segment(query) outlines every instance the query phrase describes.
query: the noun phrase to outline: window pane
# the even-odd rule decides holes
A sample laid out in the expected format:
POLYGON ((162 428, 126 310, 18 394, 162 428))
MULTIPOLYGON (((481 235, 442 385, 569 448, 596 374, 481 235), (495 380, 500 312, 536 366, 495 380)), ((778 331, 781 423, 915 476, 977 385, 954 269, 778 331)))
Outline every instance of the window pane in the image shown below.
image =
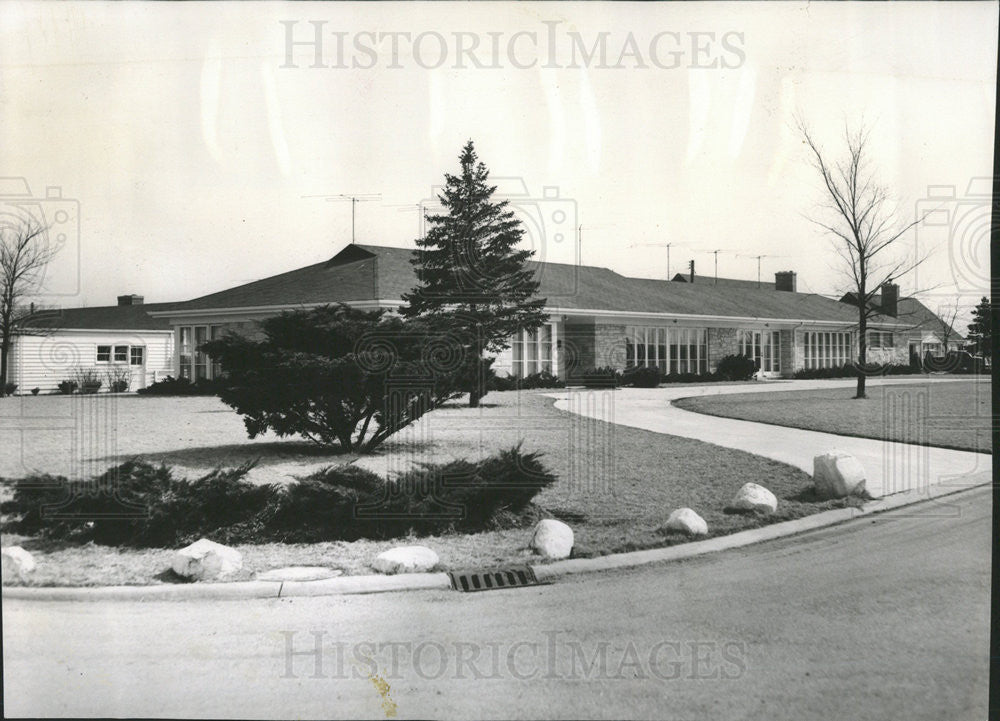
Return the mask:
POLYGON ((97 345, 97 362, 109 362, 111 357, 111 346, 107 345, 97 345))
POLYGON ((119 346, 114 346, 114 362, 126 362, 128 359, 128 346, 123 345, 119 346))
POLYGON ((132 346, 130 349, 130 365, 135 365, 139 366, 143 365, 144 359, 144 347, 138 346, 132 346))

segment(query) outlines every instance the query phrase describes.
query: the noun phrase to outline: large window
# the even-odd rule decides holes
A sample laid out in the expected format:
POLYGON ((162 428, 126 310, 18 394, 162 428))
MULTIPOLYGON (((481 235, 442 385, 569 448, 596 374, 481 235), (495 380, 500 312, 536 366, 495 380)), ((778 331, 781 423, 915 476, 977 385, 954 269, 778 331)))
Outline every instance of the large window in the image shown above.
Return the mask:
POLYGON ((111 358, 112 347, 109 345, 97 345, 96 360, 99 363, 109 363, 111 358))
POLYGON ((754 360, 757 369, 766 372, 773 373, 780 372, 780 331, 772 331, 740 330, 738 335, 739 353, 754 360))
POLYGON ((213 363, 209 357, 200 347, 209 340, 221 337, 221 326, 204 326, 180 326, 179 333, 178 356, 180 377, 192 380, 218 377, 221 371, 220 367, 217 363, 213 363))
POLYGON ((673 328, 638 326, 627 326, 626 331, 626 367, 649 366, 658 368, 662 373, 706 373, 708 364, 707 343, 707 331, 703 329, 673 328))
POLYGON ((543 371, 554 373, 553 364, 553 332, 551 324, 545 324, 534 330, 523 330, 512 337, 512 376, 517 377, 522 377, 543 371))
POLYGON ((868 347, 873 349, 894 348, 894 341, 892 332, 886 331, 873 331, 867 332, 868 347))
POLYGON ((838 367, 851 362, 853 349, 850 332, 805 332, 804 337, 804 365, 806 369, 838 367))

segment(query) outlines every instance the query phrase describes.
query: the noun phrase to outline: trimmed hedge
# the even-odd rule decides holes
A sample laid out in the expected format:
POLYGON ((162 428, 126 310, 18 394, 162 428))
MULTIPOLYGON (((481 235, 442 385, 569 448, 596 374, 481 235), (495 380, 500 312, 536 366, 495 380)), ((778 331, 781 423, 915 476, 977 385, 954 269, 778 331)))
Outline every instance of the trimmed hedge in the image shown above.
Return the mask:
POLYGON ((739 381, 750 380, 757 369, 754 360, 744 355, 729 355, 722 358, 718 364, 716 374, 724 380, 739 381))
POLYGON ((486 386, 488 391, 500 391, 557 388, 563 388, 567 385, 557 376, 543 370, 520 378, 512 376, 498 376, 494 375, 489 378, 486 386))
POLYGON ((221 386, 220 381, 203 379, 193 382, 186 378, 176 378, 168 375, 164 380, 155 382, 147 387, 139 389, 135 392, 142 395, 215 395, 221 386))
POLYGON ((647 366, 635 366, 625 370, 622 375, 622 381, 623 385, 641 388, 656 388, 661 381, 661 374, 658 368, 647 366))
POLYGON ((538 453, 523 453, 516 447, 478 462, 458 461, 441 465, 425 465, 390 481, 352 465, 331 467, 290 485, 255 484, 244 479, 253 464, 230 469, 218 469, 197 480, 174 479, 169 467, 133 460, 110 469, 89 483, 73 482, 62 476, 32 476, 13 482, 13 499, 0 505, 7 518, 4 531, 73 542, 135 547, 179 547, 205 536, 222 543, 305 542, 397 538, 413 533, 469 532, 524 525, 538 517, 531 500, 557 478, 541 464, 538 453))

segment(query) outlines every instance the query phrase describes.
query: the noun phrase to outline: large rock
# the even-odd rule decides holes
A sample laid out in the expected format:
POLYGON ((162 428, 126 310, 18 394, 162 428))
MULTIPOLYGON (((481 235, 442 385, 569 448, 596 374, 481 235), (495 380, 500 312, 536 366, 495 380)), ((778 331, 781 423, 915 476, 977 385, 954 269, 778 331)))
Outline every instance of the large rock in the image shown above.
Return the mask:
POLYGON ((777 510, 777 499, 774 494, 764 487, 754 483, 746 483, 739 490, 731 503, 729 507, 739 510, 758 510, 770 513, 777 510))
POLYGON ((864 468, 860 462, 853 456, 845 452, 835 450, 829 453, 815 456, 813 476, 817 495, 822 498, 842 498, 853 494, 858 495, 864 494, 866 479, 864 468))
POLYGON ((574 537, 572 529, 566 524, 554 519, 542 519, 536 526, 529 546, 535 551, 546 558, 561 559, 569 557, 574 545, 574 537))
POLYGON ((439 563, 439 557, 433 550, 424 546, 407 546, 394 548, 378 555, 372 565, 375 570, 385 574, 390 574, 428 572, 439 563))
POLYGON ((172 569, 178 575, 195 581, 214 580, 221 580, 231 577, 242 569, 242 555, 233 548, 203 538, 175 553, 172 563, 172 569))
POLYGON ((665 529, 682 531, 690 535, 706 535, 708 532, 708 527, 706 521, 693 510, 685 507, 674 510, 670 515, 665 525, 665 529))
POLYGON ((2 583, 8 583, 26 580, 27 576, 35 569, 36 563, 31 554, 20 546, 3 547, 0 559, 0 566, 2 566, 2 583))

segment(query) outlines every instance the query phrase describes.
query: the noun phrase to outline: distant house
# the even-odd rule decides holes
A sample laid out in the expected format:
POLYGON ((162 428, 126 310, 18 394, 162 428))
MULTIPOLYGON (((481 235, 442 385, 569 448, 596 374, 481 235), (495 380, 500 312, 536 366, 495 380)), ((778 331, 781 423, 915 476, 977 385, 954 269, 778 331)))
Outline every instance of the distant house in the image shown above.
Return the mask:
MULTIPOLYGON (((949 324, 928 308, 915 297, 899 297, 899 285, 889 282, 882 285, 881 292, 871 297, 870 306, 885 316, 896 318, 904 326, 904 330, 898 334, 893 341, 906 349, 908 358, 915 357, 922 360, 927 353, 936 358, 942 358, 950 351, 962 350, 967 340, 949 324)), ((883 336, 876 330, 870 330, 868 348, 878 351, 884 342, 883 336)), ((848 293, 841 298, 841 302, 857 307, 856 294, 848 293)))
MULTIPOLYGON (((654 366, 666 373, 701 373, 713 370, 724 356, 742 353, 755 359, 763 375, 788 376, 798 369, 840 366, 856 357, 856 311, 844 303, 812 293, 797 293, 795 272, 776 273, 774 284, 745 281, 711 283, 696 276, 693 283, 627 277, 602 267, 532 262, 540 287, 539 296, 547 299, 548 322, 536 331, 523 331, 511 339, 511 348, 500 354, 493 368, 518 377, 545 370, 569 379, 582 368, 607 365, 622 368, 638 365, 654 366)), ((396 310, 402 303, 401 296, 416 285, 410 248, 351 244, 326 261, 152 311, 151 316, 170 324, 174 333, 174 374, 190 378, 212 378, 219 372, 199 346, 229 330, 247 334, 255 333, 256 321, 284 311, 342 302, 359 308, 396 310)), ((906 345, 894 339, 909 330, 905 322, 879 314, 870 321, 895 351, 881 353, 887 360, 906 363, 906 345)))
POLYGON ((103 381, 102 391, 108 390, 107 372, 116 369, 128 370, 132 392, 172 373, 174 365, 173 330, 163 319, 152 317, 148 312, 162 308, 167 304, 143 304, 143 296, 125 295, 118 298, 118 305, 111 306, 38 311, 28 318, 15 338, 8 370, 8 380, 18 385, 18 394, 26 394, 36 387, 43 393, 55 391, 62 380, 71 379, 78 369, 96 371, 103 381))

